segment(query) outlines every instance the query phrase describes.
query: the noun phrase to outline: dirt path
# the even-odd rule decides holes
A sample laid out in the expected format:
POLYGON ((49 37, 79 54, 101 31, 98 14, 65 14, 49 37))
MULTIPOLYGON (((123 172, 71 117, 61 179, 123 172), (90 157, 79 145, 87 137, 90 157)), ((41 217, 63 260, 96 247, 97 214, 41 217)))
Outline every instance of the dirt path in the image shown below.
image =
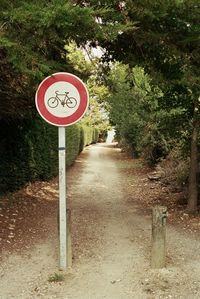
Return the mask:
POLYGON ((36 237, 30 234, 31 242, 28 234, 24 232, 23 241, 26 245, 26 249, 22 246, 9 247, 3 251, 0 272, 0 299, 14 298, 19 299, 43 298, 76 299, 126 299, 133 298, 138 299, 177 298, 194 299, 200 298, 200 247, 199 234, 184 231, 169 225, 167 233, 168 247, 167 268, 162 270, 151 270, 149 265, 151 226, 151 217, 148 209, 144 210, 138 202, 144 194, 146 187, 147 196, 155 186, 149 186, 145 180, 145 176, 137 175, 137 170, 140 166, 135 162, 135 173, 123 172, 129 168, 131 161, 123 161, 120 157, 120 151, 116 148, 103 144, 89 147, 82 153, 76 163, 68 172, 68 195, 69 205, 72 210, 72 227, 74 260, 72 269, 66 274, 64 282, 48 282, 48 278, 55 273, 59 273, 57 266, 58 262, 58 244, 56 227, 57 201, 57 181, 42 185, 40 190, 35 190, 35 197, 40 198, 36 204, 41 209, 35 211, 35 222, 34 217, 25 223, 27 229, 35 230, 36 237), (20 247, 20 252, 12 250, 20 247), (30 227, 33 221, 35 227, 30 227), (47 198, 42 199, 45 193, 47 198))

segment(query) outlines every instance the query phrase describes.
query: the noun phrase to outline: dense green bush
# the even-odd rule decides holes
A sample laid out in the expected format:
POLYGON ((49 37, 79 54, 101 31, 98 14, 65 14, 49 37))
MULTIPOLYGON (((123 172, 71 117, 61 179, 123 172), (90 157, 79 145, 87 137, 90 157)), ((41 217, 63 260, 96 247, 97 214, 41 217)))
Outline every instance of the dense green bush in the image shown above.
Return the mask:
MULTIPOLYGON (((38 115, 35 119, 29 118, 21 120, 17 120, 8 123, 4 121, 0 121, 0 172, 0 193, 2 193, 15 190, 27 182, 37 180, 47 180, 58 174, 58 152, 57 148, 58 144, 58 130, 57 128, 46 123, 38 115)), ((68 167, 74 162, 77 156, 84 147, 86 145, 96 142, 98 138, 98 133, 94 128, 82 127, 79 125, 73 125, 66 128, 66 163, 68 167)))
POLYGON ((84 147, 90 144, 95 143, 98 141, 99 133, 98 135, 98 130, 96 128, 92 129, 91 128, 84 125, 83 127, 82 125, 82 135, 83 141, 82 146, 84 147))
POLYGON ((82 136, 81 135, 81 127, 77 125, 73 125, 66 128, 66 165, 69 166, 74 162, 80 151, 80 145, 82 136))

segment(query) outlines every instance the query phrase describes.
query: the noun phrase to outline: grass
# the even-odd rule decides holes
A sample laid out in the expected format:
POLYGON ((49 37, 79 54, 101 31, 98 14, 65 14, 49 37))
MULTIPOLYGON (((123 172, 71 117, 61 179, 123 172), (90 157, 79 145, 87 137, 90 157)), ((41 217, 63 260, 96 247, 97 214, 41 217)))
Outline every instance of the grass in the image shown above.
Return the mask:
POLYGON ((131 169, 136 169, 144 167, 143 161, 142 161, 138 159, 139 160, 132 160, 118 161, 116 164, 118 168, 123 169, 128 169, 133 168, 131 169))
POLYGON ((55 273, 51 275, 50 275, 48 279, 48 282, 60 282, 64 281, 64 275, 60 273, 55 273))

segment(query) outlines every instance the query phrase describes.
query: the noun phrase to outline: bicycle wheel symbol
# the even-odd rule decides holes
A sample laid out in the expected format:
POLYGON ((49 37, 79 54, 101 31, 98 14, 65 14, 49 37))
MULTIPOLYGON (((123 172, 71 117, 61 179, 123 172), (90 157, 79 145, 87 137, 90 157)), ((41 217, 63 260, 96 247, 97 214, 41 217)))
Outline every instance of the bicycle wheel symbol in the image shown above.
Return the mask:
POLYGON ((56 108, 58 106, 59 102, 57 98, 56 97, 52 97, 50 98, 49 98, 47 103, 50 108, 56 108))
POLYGON ((66 104, 68 108, 75 108, 75 107, 77 104, 77 100, 74 98, 73 97, 69 97, 66 101, 66 104))

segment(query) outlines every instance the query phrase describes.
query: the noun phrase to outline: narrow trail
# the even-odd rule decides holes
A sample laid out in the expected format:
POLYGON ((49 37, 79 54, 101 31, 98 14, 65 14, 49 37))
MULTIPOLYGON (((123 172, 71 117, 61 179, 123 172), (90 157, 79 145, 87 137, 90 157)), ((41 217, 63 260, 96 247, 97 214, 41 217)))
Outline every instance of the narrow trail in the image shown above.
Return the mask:
POLYGON ((80 223, 84 223, 82 234, 87 233, 86 237, 87 243, 85 247, 84 259, 81 263, 84 270, 84 279, 79 281, 77 289, 73 287, 73 291, 68 293, 68 298, 133 298, 133 290, 137 288, 137 296, 139 296, 137 284, 139 282, 134 279, 135 274, 141 263, 148 268, 148 257, 142 244, 146 240, 146 246, 149 246, 149 236, 146 236, 142 233, 146 230, 151 231, 149 226, 144 228, 141 224, 141 218, 135 214, 136 208, 127 203, 126 196, 124 192, 119 169, 112 157, 114 151, 118 152, 120 149, 114 149, 107 146, 100 145, 88 150, 87 161, 79 161, 85 164, 78 186, 72 191, 74 200, 71 203, 73 213, 77 214, 76 218, 79 219, 80 223))
MULTIPOLYGON (((168 247, 167 268, 160 270, 150 270, 150 261, 151 215, 142 211, 142 207, 134 200, 134 194, 130 195, 126 187, 131 178, 136 187, 142 182, 136 177, 125 177, 121 171, 120 150, 114 147, 103 143, 87 148, 80 156, 73 167, 67 172, 68 198, 68 204, 72 211, 72 228, 73 266, 65 276, 65 281, 58 283, 49 283, 48 279, 50 275, 58 271, 58 247, 56 217, 57 210, 51 208, 51 212, 46 214, 43 225, 48 232, 30 248, 19 253, 5 254, 1 265, 0 298, 5 299, 15 298, 20 299, 42 298, 51 299, 55 298, 64 299, 144 299, 171 298, 200 299, 200 242, 197 236, 181 232, 169 225, 168 230, 168 247)), ((55 190, 50 201, 57 202, 58 196, 55 190)), ((54 182, 51 186, 54 190, 58 184, 54 182)), ((48 200, 45 210, 48 211, 48 200)))

